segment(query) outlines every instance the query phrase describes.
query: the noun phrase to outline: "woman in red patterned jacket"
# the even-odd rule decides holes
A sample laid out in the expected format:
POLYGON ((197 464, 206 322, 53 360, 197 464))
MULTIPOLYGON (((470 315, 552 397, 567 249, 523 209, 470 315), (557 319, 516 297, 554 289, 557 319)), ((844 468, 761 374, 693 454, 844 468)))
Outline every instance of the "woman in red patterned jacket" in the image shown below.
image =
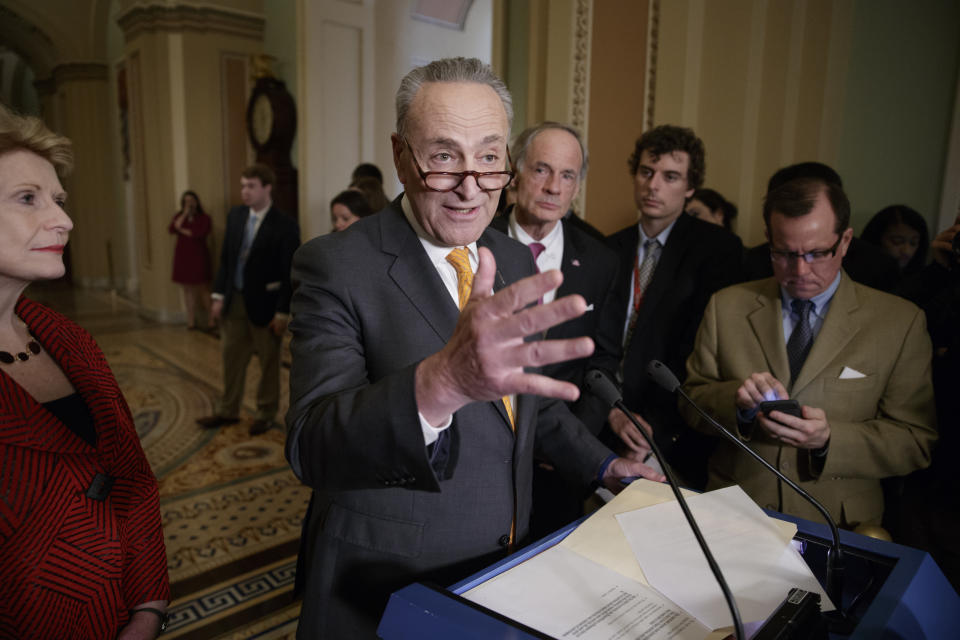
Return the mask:
POLYGON ((63 251, 73 224, 64 210, 66 196, 56 172, 66 173, 72 165, 70 141, 47 130, 38 119, 13 115, 0 105, 0 638, 154 639, 165 618, 169 586, 159 508, 157 484, 140 445, 128 407, 100 349, 88 333, 63 316, 22 296, 30 282, 63 276, 63 251))

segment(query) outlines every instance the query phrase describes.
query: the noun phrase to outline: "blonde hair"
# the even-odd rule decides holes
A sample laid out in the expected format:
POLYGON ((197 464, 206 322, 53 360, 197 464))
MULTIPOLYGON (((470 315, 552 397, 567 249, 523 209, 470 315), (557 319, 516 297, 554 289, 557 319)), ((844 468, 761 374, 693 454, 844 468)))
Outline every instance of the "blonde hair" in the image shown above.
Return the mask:
POLYGON ((72 142, 67 138, 53 132, 37 117, 18 115, 0 103, 0 155, 20 149, 33 152, 51 163, 59 175, 64 176, 69 174, 73 167, 72 142))

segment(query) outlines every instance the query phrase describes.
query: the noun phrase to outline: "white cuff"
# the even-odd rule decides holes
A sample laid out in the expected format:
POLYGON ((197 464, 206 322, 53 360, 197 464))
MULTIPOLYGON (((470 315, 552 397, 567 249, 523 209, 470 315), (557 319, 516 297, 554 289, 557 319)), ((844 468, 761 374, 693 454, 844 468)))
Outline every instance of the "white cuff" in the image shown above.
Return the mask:
POLYGON ((431 426, 421 413, 418 412, 418 415, 424 439, 425 446, 428 446, 433 443, 438 439, 440 433, 449 427, 452 423, 452 414, 438 427, 431 426))

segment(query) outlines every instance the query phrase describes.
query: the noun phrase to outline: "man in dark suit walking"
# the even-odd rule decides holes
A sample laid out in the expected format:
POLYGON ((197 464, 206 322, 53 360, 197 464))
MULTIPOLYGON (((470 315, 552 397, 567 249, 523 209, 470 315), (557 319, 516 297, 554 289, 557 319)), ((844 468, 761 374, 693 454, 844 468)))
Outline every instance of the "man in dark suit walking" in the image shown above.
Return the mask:
MULTIPOLYGON (((593 368, 603 369, 610 375, 616 375, 620 357, 620 332, 615 322, 601 322, 604 313, 618 313, 612 304, 618 257, 601 242, 571 221, 577 215, 570 209, 588 169, 588 152, 578 131, 567 125, 549 121, 526 129, 516 138, 511 150, 516 169, 515 187, 517 202, 503 214, 494 218, 490 225, 528 246, 539 272, 558 268, 565 278, 561 287, 542 296, 543 303, 574 293, 584 296, 589 312, 548 330, 544 336, 549 339, 589 336, 595 340, 595 352, 590 358, 561 362, 542 368, 545 375, 581 386, 586 372, 593 368)), ((583 515, 583 488, 572 486, 547 464, 541 463, 534 468, 533 507, 531 518, 531 537, 539 538, 583 515)), ((609 406, 591 394, 583 394, 570 407, 594 434, 598 434, 606 421, 609 406)))
POLYGON ((405 192, 382 212, 362 219, 343 232, 311 240, 296 253, 294 271, 298 287, 292 302, 291 408, 288 414, 287 456, 295 473, 314 490, 310 516, 304 526, 301 562, 306 583, 298 634, 302 638, 372 638, 390 592, 422 578, 447 585, 502 557, 527 537, 534 449, 581 486, 600 481, 616 491, 620 478, 632 474, 663 478, 644 464, 613 456, 571 413, 563 402, 577 399, 577 386, 541 375, 536 367, 589 356, 593 347, 589 337, 531 342, 524 339, 586 312, 586 302, 575 294, 543 305, 530 304, 562 283, 559 270, 536 274, 529 250, 488 226, 502 190, 510 181, 507 146, 512 110, 510 95, 502 81, 480 60, 457 58, 436 61, 407 73, 397 94, 397 131, 392 137, 394 163, 405 192))
MULTIPOLYGON (((620 328, 623 338, 622 387, 624 403, 650 426, 665 457, 687 486, 701 489, 706 483, 706 465, 712 442, 687 426, 677 411, 675 398, 647 378, 646 367, 652 358, 663 362, 681 376, 706 304, 714 291, 740 280, 742 245, 738 238, 723 228, 683 214, 686 202, 702 184, 705 172, 704 143, 689 129, 664 124, 647 132, 638 139, 630 163, 639 222, 612 235, 607 243, 620 257, 617 291, 622 310, 620 328)), ((610 411, 609 424, 636 457, 642 459, 649 451, 636 429, 618 410, 610 411)))
POLYGON ((251 436, 262 434, 272 427, 279 407, 279 370, 281 341, 287 326, 292 289, 290 275, 293 254, 299 245, 299 228, 296 221, 272 205, 271 192, 275 179, 273 171, 265 165, 255 164, 241 172, 241 206, 234 207, 229 211, 219 267, 212 294, 211 321, 220 320, 224 379, 224 394, 214 415, 198 419, 197 423, 209 429, 238 422, 243 397, 247 365, 255 353, 259 359, 261 376, 257 391, 257 410, 250 431, 251 436))

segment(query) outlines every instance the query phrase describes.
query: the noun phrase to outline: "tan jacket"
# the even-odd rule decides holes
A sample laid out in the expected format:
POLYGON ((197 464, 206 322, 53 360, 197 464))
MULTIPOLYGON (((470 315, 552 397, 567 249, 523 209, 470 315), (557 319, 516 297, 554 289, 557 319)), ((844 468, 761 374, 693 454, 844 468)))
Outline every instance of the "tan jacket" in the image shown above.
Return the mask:
MULTIPOLYGON (((855 283, 844 273, 823 325, 790 393, 800 404, 824 409, 831 428, 831 439, 822 472, 817 472, 808 451, 781 445, 756 429, 751 439, 741 435, 755 451, 821 501, 836 519, 849 527, 861 523, 879 523, 884 509, 880 478, 906 474, 929 465, 931 448, 937 437, 931 377, 931 347, 923 313, 909 301, 855 283), (840 379, 845 367, 861 372, 865 377, 840 379)), ((709 302, 688 362, 685 389, 690 397, 730 429, 737 429, 735 391, 751 373, 768 371, 787 386, 789 368, 782 326, 779 284, 772 278, 721 289, 709 302)), ((782 503, 778 495, 778 481, 749 456, 723 440, 711 458, 708 489, 737 483, 761 505, 820 522, 820 514, 788 487, 782 487, 782 503)), ((713 429, 681 401, 683 415, 698 429, 712 433, 713 429)))

